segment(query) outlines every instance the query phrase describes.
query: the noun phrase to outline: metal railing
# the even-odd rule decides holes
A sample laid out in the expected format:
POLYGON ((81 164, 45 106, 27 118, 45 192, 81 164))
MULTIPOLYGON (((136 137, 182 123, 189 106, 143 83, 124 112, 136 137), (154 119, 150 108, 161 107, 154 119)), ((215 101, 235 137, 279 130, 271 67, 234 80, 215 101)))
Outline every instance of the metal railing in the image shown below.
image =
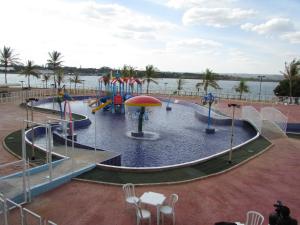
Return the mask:
POLYGON ((44 218, 36 213, 9 199, 4 196, 4 195, 0 193, 0 225, 36 225, 34 224, 41 225, 57 225, 57 224, 49 220, 44 218))
MULTIPOLYGON (((299 104, 299 97, 278 96, 270 95, 263 95, 259 96, 254 94, 245 94, 241 97, 239 94, 235 94, 231 92, 225 92, 215 91, 217 92, 212 92, 215 97, 221 99, 239 100, 249 102, 272 103, 295 104, 299 104)), ((46 89, 40 89, 22 90, 15 92, 0 93, 0 103, 19 103, 23 102, 27 98, 43 98, 55 96, 57 95, 57 90, 53 88, 46 89)), ((201 91, 181 91, 159 90, 149 90, 147 94, 144 90, 143 94, 157 95, 170 96, 189 96, 193 97, 200 96, 200 97, 205 95, 205 92, 201 91)), ((95 96, 99 94, 98 90, 91 88, 79 88, 75 89, 66 89, 70 95, 90 95, 95 96)))

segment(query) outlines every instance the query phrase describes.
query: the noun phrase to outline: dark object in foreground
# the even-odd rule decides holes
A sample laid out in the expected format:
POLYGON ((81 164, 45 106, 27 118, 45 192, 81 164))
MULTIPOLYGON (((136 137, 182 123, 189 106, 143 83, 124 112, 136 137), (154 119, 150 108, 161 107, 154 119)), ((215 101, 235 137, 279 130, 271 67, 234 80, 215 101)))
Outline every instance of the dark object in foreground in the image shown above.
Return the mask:
POLYGON ((228 222, 218 222, 213 225, 236 225, 236 223, 228 222))
POLYGON ((298 225, 298 224, 297 220, 291 217, 290 216, 290 209, 286 206, 283 205, 281 201, 277 201, 277 202, 278 203, 274 204, 275 210, 275 212, 270 214, 269 217, 269 225, 298 225))

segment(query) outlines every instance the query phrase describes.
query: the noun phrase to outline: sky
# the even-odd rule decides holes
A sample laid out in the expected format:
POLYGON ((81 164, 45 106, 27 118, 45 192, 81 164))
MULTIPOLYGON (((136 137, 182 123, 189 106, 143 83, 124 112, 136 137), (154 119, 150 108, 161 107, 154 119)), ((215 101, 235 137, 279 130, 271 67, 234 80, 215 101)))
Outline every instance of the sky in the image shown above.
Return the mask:
POLYGON ((218 73, 278 74, 284 67, 284 63, 300 57, 300 0, 294 0, 158 0, 60 0, 0 0, 1 11, 0 16, 1 25, 0 42, 1 49, 5 46, 11 47, 24 64, 27 60, 32 60, 39 65, 44 65, 49 57, 48 53, 54 51, 62 52, 64 65, 69 66, 98 68, 105 66, 120 68, 125 64, 130 65, 138 69, 144 69, 146 65, 153 64, 159 71, 193 72, 203 72, 207 67, 218 73))

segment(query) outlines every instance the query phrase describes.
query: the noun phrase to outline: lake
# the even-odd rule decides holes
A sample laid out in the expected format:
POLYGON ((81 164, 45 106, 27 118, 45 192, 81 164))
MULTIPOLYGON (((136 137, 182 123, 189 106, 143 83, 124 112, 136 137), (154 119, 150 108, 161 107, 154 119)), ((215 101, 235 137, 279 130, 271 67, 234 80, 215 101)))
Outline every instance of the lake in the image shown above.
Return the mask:
MULTIPOLYGON (((173 91, 177 89, 177 79, 167 78, 163 79, 156 79, 158 85, 151 83, 149 89, 152 90, 169 91, 173 91)), ((209 89, 214 93, 233 94, 238 94, 234 90, 234 86, 236 86, 240 81, 222 80, 217 81, 219 85, 222 89, 218 90, 209 89)), ((270 98, 274 96, 273 90, 278 84, 278 82, 261 82, 261 96, 266 96, 270 98)), ((83 84, 79 84, 76 86, 83 88, 98 88, 98 76, 81 76, 81 79, 84 80, 83 84)), ((14 74, 7 74, 8 83, 22 84, 20 81, 24 81, 24 87, 27 86, 27 79, 24 75, 14 74)), ((201 80, 191 79, 184 79, 183 91, 187 91, 189 92, 193 91, 197 91, 196 86, 195 88, 196 83, 201 82, 201 80)), ((259 96, 260 82, 256 81, 248 81, 246 82, 249 87, 250 91, 249 95, 254 96, 259 96)), ((42 79, 38 79, 31 76, 30 81, 32 87, 43 87, 42 79)), ((66 87, 70 86, 69 80, 69 76, 65 76, 65 81, 66 87)), ((0 84, 4 84, 4 74, 0 74, 0 84)), ((143 85, 143 90, 146 90, 146 84, 143 85)), ((48 84, 49 87, 53 81, 52 79, 48 84)), ((200 91, 204 91, 201 88, 200 91)), ((74 84, 72 84, 73 89, 74 84)))

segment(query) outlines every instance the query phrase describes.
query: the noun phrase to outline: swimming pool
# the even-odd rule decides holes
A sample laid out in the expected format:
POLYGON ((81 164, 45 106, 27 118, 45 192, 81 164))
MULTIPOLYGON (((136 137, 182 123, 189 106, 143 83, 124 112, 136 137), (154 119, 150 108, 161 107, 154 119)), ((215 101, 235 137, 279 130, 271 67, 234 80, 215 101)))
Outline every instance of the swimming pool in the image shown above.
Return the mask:
MULTIPOLYGON (((177 104, 172 103, 172 111, 166 111, 166 102, 164 102, 161 108, 152 109, 148 114, 148 120, 144 120, 144 130, 157 133, 159 137, 155 140, 139 140, 128 137, 127 132, 137 129, 137 119, 127 113, 122 115, 118 114, 113 114, 109 111, 99 111, 94 114, 91 113, 91 109, 85 100, 71 102, 72 111, 89 117, 92 123, 89 127, 76 130, 77 138, 78 143, 90 146, 95 146, 95 129, 96 131, 96 145, 98 148, 122 154, 122 166, 129 167, 157 167, 174 165, 193 161, 216 154, 230 148, 231 123, 222 124, 213 122, 212 124, 216 131, 214 134, 206 134, 205 129, 207 125, 206 122, 200 120, 198 114, 202 114, 206 115, 207 109, 198 105, 185 102, 180 102, 177 104)), ((234 130, 234 146, 238 145, 252 138, 256 135, 256 131, 249 123, 238 122, 234 130)), ((39 107, 52 109, 53 103, 42 103, 39 107)), ((214 116, 221 120, 226 118, 215 113, 214 116)), ((53 108, 57 109, 57 103, 53 108)))

